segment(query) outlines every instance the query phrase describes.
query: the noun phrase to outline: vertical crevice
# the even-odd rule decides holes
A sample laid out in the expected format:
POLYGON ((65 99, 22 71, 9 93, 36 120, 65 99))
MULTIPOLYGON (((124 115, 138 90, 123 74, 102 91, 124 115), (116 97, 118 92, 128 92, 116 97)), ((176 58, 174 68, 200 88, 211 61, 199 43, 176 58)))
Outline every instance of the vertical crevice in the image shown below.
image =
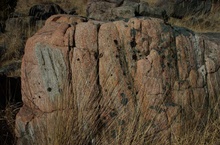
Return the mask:
POLYGON ((97 132, 94 134, 94 138, 91 139, 91 144, 93 144, 91 145, 96 144, 96 139, 95 141, 96 136, 100 134, 102 130, 103 125, 101 121, 101 113, 102 115, 100 103, 103 95, 102 91, 102 87, 100 81, 100 67, 99 69, 100 65, 100 55, 102 55, 98 53, 100 53, 99 50, 99 32, 101 25, 102 24, 97 24, 97 52, 95 52, 95 57, 97 61, 96 69, 97 73, 97 78, 98 92, 99 92, 97 96, 97 117, 95 121, 97 126, 96 127, 97 132))
POLYGON ((178 62, 178 52, 176 42, 177 44, 176 39, 177 36, 179 36, 175 33, 180 33, 174 29, 176 28, 171 27, 172 29, 172 33, 174 37, 174 43, 173 41, 174 45, 174 50, 173 55, 175 62, 174 62, 176 69, 176 71, 178 82, 180 77, 179 75, 178 62))
POLYGON ((202 43, 202 45, 204 49, 203 59, 204 65, 205 71, 204 69, 205 73, 204 80, 205 84, 204 88, 206 93, 206 97, 205 102, 208 104, 205 104, 208 110, 208 108, 209 108, 208 114, 210 114, 211 113, 212 115, 212 112, 209 112, 210 111, 212 111, 212 107, 210 103, 211 103, 210 100, 209 92, 208 83, 208 76, 207 67, 205 62, 205 58, 206 52, 207 51, 206 48, 205 40, 203 38, 202 43))
MULTIPOLYGON (((67 75, 68 79, 69 86, 72 86, 71 83, 72 85, 72 74, 71 63, 73 58, 69 58, 72 56, 69 54, 73 52, 70 50, 74 49, 75 45, 75 40, 74 42, 75 38, 75 31, 76 27, 74 24, 75 29, 74 27, 73 37, 72 38, 69 32, 68 37, 68 46, 67 57, 67 61, 68 65, 67 63, 69 71, 67 75), (69 44, 73 41, 73 45, 69 44), (72 39, 74 40, 71 40, 72 39)), ((72 89, 72 87, 71 88, 71 92, 73 92, 72 89)), ((70 25, 69 28, 71 27, 70 25)))

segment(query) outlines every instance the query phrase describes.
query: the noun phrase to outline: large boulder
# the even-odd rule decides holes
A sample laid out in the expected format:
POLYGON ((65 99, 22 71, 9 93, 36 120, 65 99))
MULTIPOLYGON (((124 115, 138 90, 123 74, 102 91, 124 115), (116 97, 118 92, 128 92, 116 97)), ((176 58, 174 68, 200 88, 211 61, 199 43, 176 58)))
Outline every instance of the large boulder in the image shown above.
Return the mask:
POLYGON ((143 17, 105 23, 91 20, 87 22, 81 17, 62 15, 53 16, 47 20, 45 26, 32 37, 28 39, 25 49, 25 54, 22 61, 21 75, 22 83, 22 99, 24 104, 16 118, 16 134, 18 138, 18 144, 124 144, 128 143, 145 144, 154 140, 160 140, 167 144, 187 127, 196 125, 192 120, 200 120, 203 124, 208 111, 207 106, 213 109, 219 97, 220 53, 219 37, 211 34, 196 34, 186 29, 165 25, 161 19, 143 17))

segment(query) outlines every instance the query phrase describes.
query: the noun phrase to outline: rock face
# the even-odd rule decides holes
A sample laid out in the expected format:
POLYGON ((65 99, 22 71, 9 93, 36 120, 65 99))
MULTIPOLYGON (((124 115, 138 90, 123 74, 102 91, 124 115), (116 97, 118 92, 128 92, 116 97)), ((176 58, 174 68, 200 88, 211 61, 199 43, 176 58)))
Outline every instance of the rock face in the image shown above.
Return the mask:
POLYGON ((147 143, 149 135, 154 140, 162 140, 163 144, 167 144, 176 136, 184 131, 185 126, 193 125, 192 118, 205 122, 204 118, 207 114, 207 108, 214 108, 220 94, 219 90, 220 62, 220 45, 219 37, 211 34, 196 34, 188 30, 164 24, 162 20, 154 18, 132 18, 127 21, 123 20, 119 21, 104 23, 93 21, 84 22, 84 18, 68 15, 54 15, 47 20, 45 26, 32 37, 28 39, 25 49, 21 70, 23 106, 16 117, 16 134, 18 138, 18 144, 106 144, 147 143))
POLYGON ((215 1, 207 0, 156 0, 100 0, 68 0, 62 1, 46 0, 33 0, 29 1, 25 0, 19 0, 15 1, 11 0, 4 0, 0 2, 0 62, 1 60, 0 69, 0 75, 6 75, 12 77, 20 77, 20 69, 21 59, 23 55, 24 47, 27 38, 31 36, 43 25, 45 20, 52 15, 61 13, 76 14, 86 16, 86 12, 88 17, 88 18, 100 21, 109 21, 120 20, 126 18, 131 18, 137 16, 147 16, 159 18, 163 18, 166 23, 169 19, 169 17, 181 18, 187 15, 196 15, 189 19, 188 21, 194 25, 202 24, 204 28, 205 27, 217 27, 212 23, 216 24, 216 22, 211 22, 207 19, 203 19, 196 17, 200 14, 210 13, 211 9, 213 10, 219 8, 219 2, 215 1))
POLYGON ((130 18, 134 16, 146 16, 157 17, 162 18, 162 12, 165 11, 169 15, 167 16, 178 18, 183 18, 184 16, 197 14, 197 15, 209 13, 214 5, 214 2, 210 0, 153 0, 155 1, 149 0, 121 0, 117 1, 103 0, 91 0, 88 2, 87 9, 87 13, 88 17, 93 19, 105 21, 118 20, 122 18, 130 18))

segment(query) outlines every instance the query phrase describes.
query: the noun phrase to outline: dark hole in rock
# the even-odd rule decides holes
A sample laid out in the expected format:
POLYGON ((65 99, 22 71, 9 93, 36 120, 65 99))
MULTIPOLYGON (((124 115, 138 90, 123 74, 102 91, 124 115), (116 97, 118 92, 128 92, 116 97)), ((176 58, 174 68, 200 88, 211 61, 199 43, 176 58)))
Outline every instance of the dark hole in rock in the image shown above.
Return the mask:
POLYGON ((118 47, 117 46, 117 50, 120 50, 122 48, 118 47))
POLYGON ((95 59, 98 59, 99 54, 96 52, 94 54, 95 59))
POLYGON ((116 40, 114 40, 115 45, 118 45, 118 41, 116 40))
POLYGON ((77 57, 77 61, 80 61, 79 57, 78 59, 77 57))
POLYGON ((132 55, 132 59, 136 61, 137 60, 137 56, 138 55, 134 54, 132 55))
POLYGON ((122 96, 120 97, 125 97, 127 96, 123 93, 119 94, 122 96))
POLYGON ((49 92, 53 91, 52 90, 52 88, 48 87, 47 90, 49 92))
POLYGON ((38 96, 39 100, 41 97, 42 96, 38 96))
POLYGON ((113 117, 117 116, 117 112, 116 111, 112 111, 111 113, 110 111, 110 115, 113 119, 113 117))
POLYGON ((147 56, 151 53, 150 52, 149 50, 145 52, 146 57, 147 56))
POLYGON ((123 97, 121 101, 121 104, 125 106, 125 104, 126 106, 128 102, 128 98, 123 97))
POLYGON ((136 47, 137 44, 135 40, 136 39, 132 39, 131 43, 130 41, 130 45, 132 48, 136 47))
POLYGON ((4 76, 0 76, 0 119, 0 144, 4 145, 5 144, 10 145, 15 144, 16 140, 16 139, 14 136, 14 130, 13 124, 14 126, 15 117, 18 112, 20 107, 22 106, 21 93, 21 79, 20 77, 12 78, 14 77, 9 77, 2 75, 4 76), (11 116, 6 115, 6 109, 10 111, 8 112, 10 115, 11 116), (7 122, 9 121, 13 121, 9 124, 7 122))

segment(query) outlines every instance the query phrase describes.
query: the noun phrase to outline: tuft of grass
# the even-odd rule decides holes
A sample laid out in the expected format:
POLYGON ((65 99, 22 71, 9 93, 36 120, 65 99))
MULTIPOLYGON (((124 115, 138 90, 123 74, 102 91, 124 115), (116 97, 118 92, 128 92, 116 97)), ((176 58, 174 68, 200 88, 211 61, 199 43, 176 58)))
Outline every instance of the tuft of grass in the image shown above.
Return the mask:
POLYGON ((21 106, 21 103, 16 103, 16 104, 8 102, 6 106, 3 110, 0 110, 0 126, 1 130, 0 132, 1 136, 0 139, 0 143, 3 145, 15 145, 16 143, 16 136, 14 131, 15 127, 15 117, 19 110, 21 106))

